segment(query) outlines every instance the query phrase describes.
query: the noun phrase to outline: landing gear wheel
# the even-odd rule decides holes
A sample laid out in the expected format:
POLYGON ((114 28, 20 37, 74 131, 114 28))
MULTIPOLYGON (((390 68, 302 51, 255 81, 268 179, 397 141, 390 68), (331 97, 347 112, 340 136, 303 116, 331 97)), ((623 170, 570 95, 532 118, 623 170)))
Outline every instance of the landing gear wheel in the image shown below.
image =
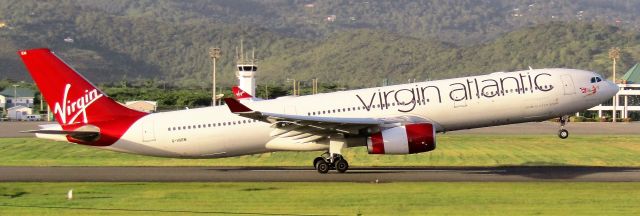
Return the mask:
POLYGON ((338 172, 343 173, 347 171, 349 167, 348 162, 343 158, 339 158, 335 163, 335 167, 338 172))
POLYGON ((324 158, 320 157, 318 157, 314 159, 313 164, 314 168, 318 168, 316 166, 319 160, 320 161, 324 161, 324 158))
POLYGON ((558 134, 559 138, 564 139, 568 138, 569 134, 569 133, 566 129, 562 129, 560 130, 559 130, 558 134))
POLYGON ((565 125, 569 122, 569 116, 565 115, 559 118, 560 125, 560 129, 558 132, 558 137, 562 139, 564 139, 568 138, 569 134, 569 133, 565 128, 564 130, 565 125))
POLYGON ((318 160, 320 161, 316 161, 315 167, 318 172, 318 173, 325 174, 329 172, 330 168, 329 164, 324 160, 318 160))

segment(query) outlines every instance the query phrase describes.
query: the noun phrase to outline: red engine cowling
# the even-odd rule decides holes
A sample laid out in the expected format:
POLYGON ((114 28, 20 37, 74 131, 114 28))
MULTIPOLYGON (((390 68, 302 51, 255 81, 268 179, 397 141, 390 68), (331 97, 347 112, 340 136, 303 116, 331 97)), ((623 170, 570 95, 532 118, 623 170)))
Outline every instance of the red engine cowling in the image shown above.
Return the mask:
POLYGON ((435 129, 431 123, 421 123, 419 124, 414 124, 384 129, 379 132, 372 134, 367 140, 367 145, 369 154, 411 154, 425 152, 434 150, 436 146, 435 133, 435 129))

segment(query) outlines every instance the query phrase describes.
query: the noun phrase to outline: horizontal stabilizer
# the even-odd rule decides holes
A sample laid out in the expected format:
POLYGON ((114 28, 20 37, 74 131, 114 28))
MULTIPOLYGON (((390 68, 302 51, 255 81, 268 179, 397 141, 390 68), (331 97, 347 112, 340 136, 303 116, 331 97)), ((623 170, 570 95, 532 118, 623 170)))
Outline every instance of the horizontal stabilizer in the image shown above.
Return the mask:
MULTIPOLYGON (((101 136, 99 128, 95 126, 91 125, 85 125, 80 127, 75 130, 68 130, 46 129, 22 131, 20 133, 32 133, 44 135, 65 135, 68 139, 68 141, 72 141, 91 142, 98 140, 101 136)), ((53 126, 49 128, 54 128, 53 126)))
POLYGON ((99 132, 93 131, 73 131, 53 130, 29 130, 27 131, 20 131, 20 133, 38 133, 43 134, 62 135, 69 135, 76 134, 80 135, 81 134, 85 135, 94 134, 99 134, 99 132))

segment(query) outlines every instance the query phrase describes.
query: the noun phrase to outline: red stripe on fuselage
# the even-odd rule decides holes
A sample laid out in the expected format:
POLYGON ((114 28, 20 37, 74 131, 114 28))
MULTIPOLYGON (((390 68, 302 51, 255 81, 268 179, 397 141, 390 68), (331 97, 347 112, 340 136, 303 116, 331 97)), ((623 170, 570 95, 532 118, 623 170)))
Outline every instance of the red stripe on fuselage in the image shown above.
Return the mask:
POLYGON ((138 120, 148 114, 127 108, 108 97, 82 76, 61 60, 48 49, 37 49, 18 51, 18 53, 49 106, 54 113, 55 118, 65 131, 73 131, 85 125, 92 125, 98 127, 100 131, 100 137, 97 141, 87 142, 67 137, 70 142, 96 146, 108 146, 114 143, 138 120))

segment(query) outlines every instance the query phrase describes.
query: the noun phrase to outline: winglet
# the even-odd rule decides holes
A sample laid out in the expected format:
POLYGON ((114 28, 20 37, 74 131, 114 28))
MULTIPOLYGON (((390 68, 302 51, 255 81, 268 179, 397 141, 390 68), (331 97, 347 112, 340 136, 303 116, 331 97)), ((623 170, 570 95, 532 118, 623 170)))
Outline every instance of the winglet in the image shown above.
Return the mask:
POLYGON ((250 112, 254 110, 252 110, 239 102, 237 99, 231 98, 224 98, 224 100, 228 107, 232 113, 237 113, 250 112))

